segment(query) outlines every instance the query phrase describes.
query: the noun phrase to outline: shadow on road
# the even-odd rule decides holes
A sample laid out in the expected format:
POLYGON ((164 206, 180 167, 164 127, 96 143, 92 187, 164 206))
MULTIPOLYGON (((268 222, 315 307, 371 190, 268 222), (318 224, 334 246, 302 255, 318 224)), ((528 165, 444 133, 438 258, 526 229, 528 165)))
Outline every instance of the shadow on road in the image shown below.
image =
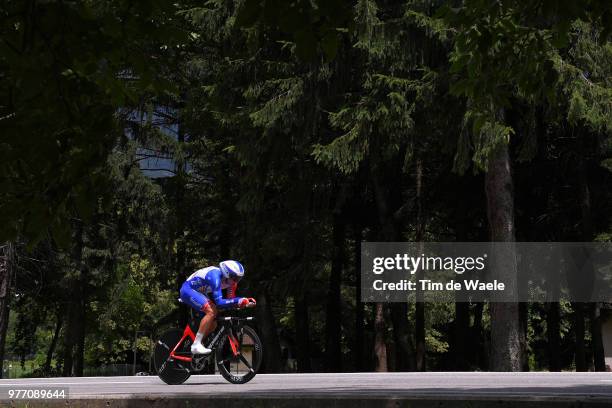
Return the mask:
MULTIPOLYGON (((494 397, 531 398, 531 397, 546 398, 580 399, 585 398, 606 398, 612 402, 612 382, 610 385, 602 384, 565 386, 511 387, 477 387, 461 388, 455 387, 407 388, 371 388, 361 387, 357 389, 350 387, 327 387, 307 389, 297 388, 268 389, 264 390, 255 389, 243 390, 249 397, 312 396, 325 396, 352 397, 361 395, 375 397, 419 397, 430 398, 481 397, 485 398, 494 397)), ((240 387, 228 392, 242 393, 240 387)))

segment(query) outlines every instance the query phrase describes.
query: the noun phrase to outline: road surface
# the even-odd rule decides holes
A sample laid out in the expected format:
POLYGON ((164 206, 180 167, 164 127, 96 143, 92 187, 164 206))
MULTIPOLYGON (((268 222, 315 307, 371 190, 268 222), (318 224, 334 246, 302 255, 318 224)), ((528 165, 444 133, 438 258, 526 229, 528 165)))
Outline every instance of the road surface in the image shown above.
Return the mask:
MULTIPOLYGON (((580 401, 594 403, 598 406, 612 406, 612 373, 490 373, 480 372, 454 373, 417 373, 267 374, 260 374, 247 384, 241 385, 229 384, 219 375, 193 376, 183 385, 168 386, 155 376, 59 378, 37 379, 10 379, 0 380, 0 394, 5 400, 9 389, 46 386, 51 387, 68 387, 70 400, 106 400, 106 407, 119 400, 187 400, 206 399, 208 407, 213 401, 264 400, 309 400, 360 401, 362 407, 365 400, 379 400, 396 401, 413 400, 446 402, 434 406, 474 406, 480 404, 456 405, 466 401, 538 402, 545 405, 580 401)), ((275 406, 271 402, 266 406, 275 406)), ((336 403, 329 406, 341 406, 336 403)))

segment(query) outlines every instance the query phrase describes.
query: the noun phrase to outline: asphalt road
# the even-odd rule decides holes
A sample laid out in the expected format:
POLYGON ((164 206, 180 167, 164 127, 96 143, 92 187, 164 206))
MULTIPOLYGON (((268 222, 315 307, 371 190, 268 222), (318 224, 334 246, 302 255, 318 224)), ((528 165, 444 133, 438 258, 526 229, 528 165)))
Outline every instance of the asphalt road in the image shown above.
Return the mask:
POLYGON ((7 390, 26 387, 68 387, 71 400, 78 399, 174 398, 212 398, 216 397, 247 398, 343 398, 350 397, 379 398, 435 398, 448 399, 459 398, 560 400, 606 400, 612 402, 612 373, 494 373, 476 372, 460 373, 431 372, 427 373, 360 373, 322 374, 260 374, 247 384, 241 385, 229 384, 219 375, 193 376, 183 385, 168 386, 155 376, 135 377, 97 377, 30 379, 10 379, 0 380, 0 398, 7 399, 7 390))

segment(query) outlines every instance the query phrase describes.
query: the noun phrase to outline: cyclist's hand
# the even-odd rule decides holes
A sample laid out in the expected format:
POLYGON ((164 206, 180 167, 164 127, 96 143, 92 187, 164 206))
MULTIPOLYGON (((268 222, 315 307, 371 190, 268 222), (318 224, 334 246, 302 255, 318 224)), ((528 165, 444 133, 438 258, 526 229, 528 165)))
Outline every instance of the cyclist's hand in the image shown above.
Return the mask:
POLYGON ((241 298, 239 302, 238 301, 238 306, 239 308, 243 308, 248 307, 249 303, 249 299, 245 298, 241 298))
POLYGON ((256 305, 256 300, 253 298, 247 298, 249 302, 247 306, 245 307, 255 307, 256 305))

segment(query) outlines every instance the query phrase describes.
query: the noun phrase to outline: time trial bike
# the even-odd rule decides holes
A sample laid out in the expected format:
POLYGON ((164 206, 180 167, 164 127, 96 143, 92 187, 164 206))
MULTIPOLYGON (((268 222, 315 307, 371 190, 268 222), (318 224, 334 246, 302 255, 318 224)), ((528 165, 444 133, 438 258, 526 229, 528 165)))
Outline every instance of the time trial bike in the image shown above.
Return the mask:
POLYGON ((169 330, 162 334, 155 346, 154 357, 154 363, 158 375, 165 383, 173 385, 184 383, 192 374, 206 371, 214 362, 219 372, 228 382, 235 384, 243 384, 254 378, 260 367, 263 351, 262 344, 255 330, 246 323, 254 321, 254 317, 242 317, 222 316, 217 318, 218 325, 214 332, 209 335, 204 343, 212 352, 207 355, 193 355, 190 350, 200 321, 192 314, 190 321, 182 331, 178 328, 169 330))

